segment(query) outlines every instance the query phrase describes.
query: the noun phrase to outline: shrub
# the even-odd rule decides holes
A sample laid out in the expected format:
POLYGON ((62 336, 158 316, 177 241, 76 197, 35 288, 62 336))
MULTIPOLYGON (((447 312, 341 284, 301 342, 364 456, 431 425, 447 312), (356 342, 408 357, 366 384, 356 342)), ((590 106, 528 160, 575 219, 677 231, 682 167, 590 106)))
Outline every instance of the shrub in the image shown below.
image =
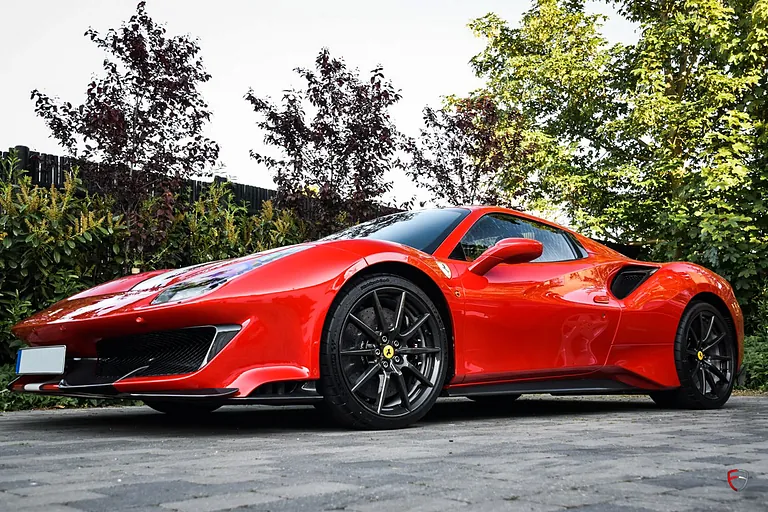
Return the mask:
POLYGON ((16 321, 79 291, 122 274, 123 262, 120 246, 128 231, 121 217, 112 214, 110 201, 86 194, 75 173, 68 176, 63 189, 32 186, 30 177, 18 168, 18 160, 12 155, 2 162, 0 181, 0 305, 3 311, 0 327, 0 364, 12 362, 18 343, 10 333, 10 327, 16 321))
POLYGON ((143 205, 144 217, 142 222, 150 232, 159 231, 167 215, 157 213, 171 203, 178 205, 171 216, 172 220, 167 226, 164 239, 155 250, 144 255, 146 259, 137 265, 143 268, 171 268, 242 256, 269 249, 301 242, 305 239, 305 225, 289 210, 275 210, 270 201, 263 202, 259 215, 250 215, 245 205, 237 204, 229 184, 213 182, 199 199, 184 207, 179 207, 180 203, 163 197, 143 205))
POLYGON ((755 335, 745 337, 744 367, 746 372, 745 377, 744 387, 748 389, 753 389, 763 391, 768 391, 768 337, 755 335))
POLYGON ((745 337, 744 356, 745 379, 744 386, 749 389, 768 391, 768 285, 759 295, 759 299, 755 301, 754 308, 756 313, 755 328, 754 332, 745 337))

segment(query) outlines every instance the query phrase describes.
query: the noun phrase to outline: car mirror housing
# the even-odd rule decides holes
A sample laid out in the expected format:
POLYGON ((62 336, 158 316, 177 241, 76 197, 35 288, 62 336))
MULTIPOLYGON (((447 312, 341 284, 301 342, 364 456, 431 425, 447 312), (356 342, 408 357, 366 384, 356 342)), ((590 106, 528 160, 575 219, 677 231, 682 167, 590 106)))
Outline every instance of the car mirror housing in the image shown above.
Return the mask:
POLYGON ((469 267, 468 270, 473 273, 482 276, 488 272, 497 265, 501 263, 511 263, 509 264, 529 262, 541 256, 543 250, 543 246, 541 242, 534 240, 522 238, 507 238, 499 241, 480 255, 469 267))

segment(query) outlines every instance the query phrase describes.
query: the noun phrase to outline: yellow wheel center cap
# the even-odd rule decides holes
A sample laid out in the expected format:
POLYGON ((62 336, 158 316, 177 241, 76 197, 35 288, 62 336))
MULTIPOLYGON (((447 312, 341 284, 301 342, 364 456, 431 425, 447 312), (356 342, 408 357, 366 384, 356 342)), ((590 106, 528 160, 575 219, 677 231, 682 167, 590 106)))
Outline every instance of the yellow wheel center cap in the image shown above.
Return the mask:
POLYGON ((382 353, 385 358, 390 359, 394 356, 395 351, 393 347, 390 345, 385 345, 383 348, 382 353))
POLYGON ((698 351, 697 356, 699 360, 703 360, 704 358, 704 353, 702 351, 698 351))

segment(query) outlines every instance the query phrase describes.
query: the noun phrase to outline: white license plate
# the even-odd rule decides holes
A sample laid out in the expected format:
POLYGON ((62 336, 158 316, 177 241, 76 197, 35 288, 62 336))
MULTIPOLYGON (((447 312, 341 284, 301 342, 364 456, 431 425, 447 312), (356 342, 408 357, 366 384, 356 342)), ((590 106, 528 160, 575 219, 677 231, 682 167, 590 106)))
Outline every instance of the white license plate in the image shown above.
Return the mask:
POLYGON ((43 375, 64 374, 65 364, 66 346, 51 346, 49 347, 36 347, 21 349, 17 352, 16 373, 19 375, 43 375))

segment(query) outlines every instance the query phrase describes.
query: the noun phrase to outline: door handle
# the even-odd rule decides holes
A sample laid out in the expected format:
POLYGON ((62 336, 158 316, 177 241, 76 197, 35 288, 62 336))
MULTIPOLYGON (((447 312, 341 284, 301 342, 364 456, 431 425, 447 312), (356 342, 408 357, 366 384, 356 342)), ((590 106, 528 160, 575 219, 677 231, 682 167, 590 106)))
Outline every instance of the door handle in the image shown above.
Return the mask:
POLYGON ((597 295, 593 297, 593 301, 594 303, 603 304, 608 304, 610 300, 608 296, 606 295, 597 295))

